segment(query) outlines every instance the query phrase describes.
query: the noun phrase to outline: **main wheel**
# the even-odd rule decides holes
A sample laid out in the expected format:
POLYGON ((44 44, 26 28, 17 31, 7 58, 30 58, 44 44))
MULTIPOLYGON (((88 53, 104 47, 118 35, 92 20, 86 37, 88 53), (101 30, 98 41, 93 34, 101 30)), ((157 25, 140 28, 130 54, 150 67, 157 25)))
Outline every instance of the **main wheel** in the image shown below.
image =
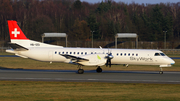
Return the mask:
POLYGON ((101 73, 102 71, 102 70, 99 66, 96 70, 96 72, 101 73))
POLYGON ((78 74, 83 74, 84 72, 84 70, 83 69, 79 69, 78 72, 78 74))

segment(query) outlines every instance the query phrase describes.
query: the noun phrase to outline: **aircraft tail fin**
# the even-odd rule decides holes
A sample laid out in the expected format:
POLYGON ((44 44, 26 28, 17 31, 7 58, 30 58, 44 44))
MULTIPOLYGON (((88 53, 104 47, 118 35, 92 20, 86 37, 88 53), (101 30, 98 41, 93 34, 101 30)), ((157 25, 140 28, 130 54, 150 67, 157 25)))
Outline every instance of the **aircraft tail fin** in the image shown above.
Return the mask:
POLYGON ((11 41, 14 40, 29 40, 22 31, 18 25, 16 21, 12 20, 8 20, 8 24, 10 37, 11 41))
POLYGON ((11 48, 12 48, 17 51, 23 51, 27 50, 31 47, 59 47, 64 48, 61 46, 51 45, 35 41, 28 39, 22 31, 18 25, 16 21, 12 20, 8 20, 8 24, 10 37, 11 43, 9 44, 11 48))

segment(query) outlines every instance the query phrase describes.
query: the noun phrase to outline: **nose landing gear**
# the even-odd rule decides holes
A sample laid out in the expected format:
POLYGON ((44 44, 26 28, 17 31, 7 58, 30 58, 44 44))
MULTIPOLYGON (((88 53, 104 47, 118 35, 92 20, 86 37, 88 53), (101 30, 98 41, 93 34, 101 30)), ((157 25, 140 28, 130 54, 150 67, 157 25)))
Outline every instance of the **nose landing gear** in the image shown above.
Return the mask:
POLYGON ((163 70, 161 66, 160 69, 159 74, 163 74, 163 70))

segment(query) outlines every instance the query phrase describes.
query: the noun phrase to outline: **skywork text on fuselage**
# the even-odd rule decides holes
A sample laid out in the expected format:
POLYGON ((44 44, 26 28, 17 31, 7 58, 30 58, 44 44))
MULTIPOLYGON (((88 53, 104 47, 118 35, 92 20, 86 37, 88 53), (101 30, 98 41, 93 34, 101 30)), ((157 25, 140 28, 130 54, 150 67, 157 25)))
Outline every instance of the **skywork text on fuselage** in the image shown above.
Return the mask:
POLYGON ((140 57, 136 58, 138 57, 130 57, 130 60, 135 61, 143 61, 152 62, 154 60, 152 58, 140 57))

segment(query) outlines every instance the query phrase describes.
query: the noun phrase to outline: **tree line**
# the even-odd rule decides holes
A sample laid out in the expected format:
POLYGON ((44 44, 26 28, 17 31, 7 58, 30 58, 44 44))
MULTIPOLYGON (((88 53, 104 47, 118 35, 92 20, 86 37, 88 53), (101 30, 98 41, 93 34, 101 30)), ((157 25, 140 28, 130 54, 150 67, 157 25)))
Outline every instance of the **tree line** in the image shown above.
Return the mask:
POLYGON ((108 0, 97 3, 92 4, 87 2, 82 2, 79 0, 0 0, 0 40, 9 41, 9 33, 7 24, 7 20, 16 20, 21 28, 28 38, 35 40, 41 40, 41 35, 45 32, 52 32, 67 33, 68 37, 68 40, 76 41, 77 40, 86 41, 90 41, 93 33, 94 40, 103 41, 110 41, 114 40, 115 34, 120 33, 137 33, 139 37, 139 41, 163 41, 165 33, 162 31, 167 31, 166 36, 167 36, 166 41, 178 41, 180 38, 180 2, 176 3, 171 3, 149 4, 138 4, 133 2, 128 4, 121 2, 116 2, 112 0, 108 0))

